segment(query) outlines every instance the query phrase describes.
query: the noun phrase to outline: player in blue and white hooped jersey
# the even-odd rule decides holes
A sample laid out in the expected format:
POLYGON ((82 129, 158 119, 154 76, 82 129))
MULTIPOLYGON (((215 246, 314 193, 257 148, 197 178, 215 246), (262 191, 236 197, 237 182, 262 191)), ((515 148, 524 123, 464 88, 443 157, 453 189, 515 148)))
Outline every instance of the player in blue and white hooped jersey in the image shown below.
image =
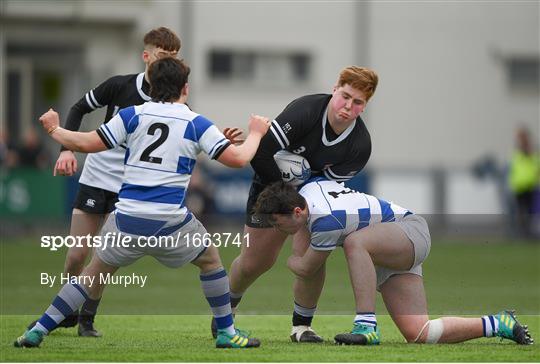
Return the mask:
POLYGON ((259 195, 255 207, 255 213, 265 216, 273 226, 287 234, 294 234, 307 226, 310 236, 310 245, 303 256, 295 255, 288 258, 288 267, 299 277, 307 279, 316 276, 330 254, 337 247, 343 247, 346 257, 356 304, 356 313, 352 332, 335 335, 335 343, 349 345, 375 345, 380 343, 380 334, 375 313, 375 300, 376 290, 380 291, 389 314, 407 341, 413 343, 454 343, 482 337, 500 337, 512 340, 519 344, 529 344, 533 343, 527 328, 518 323, 512 311, 503 311, 497 314, 474 318, 446 317, 429 320, 422 275, 422 263, 429 253, 431 242, 428 225, 423 218, 396 204, 345 187, 338 182, 317 178, 303 185, 299 191, 283 182, 277 182, 269 186, 259 195))
POLYGON ((152 256, 167 267, 176 268, 190 262, 199 267, 202 287, 219 328, 216 343, 217 348, 241 348, 258 347, 261 343, 242 331, 235 329, 230 302, 228 277, 222 265, 217 248, 212 244, 195 244, 196 236, 206 236, 206 230, 184 205, 185 195, 198 153, 204 152, 221 163, 230 167, 243 167, 253 158, 260 141, 271 125, 267 118, 252 115, 249 124, 249 134, 241 146, 232 145, 210 120, 190 110, 185 104, 187 100, 189 67, 176 58, 164 58, 153 63, 149 71, 152 101, 142 105, 123 109, 110 121, 95 131, 87 133, 72 132, 59 127, 59 115, 51 109, 40 118, 44 128, 58 142, 72 150, 87 152, 98 152, 125 142, 127 147, 123 181, 115 211, 109 216, 102 231, 102 236, 106 237, 118 232, 133 238, 127 246, 105 244, 104 248, 96 249, 90 263, 80 275, 92 277, 86 281, 94 284, 66 284, 34 327, 16 340, 15 347, 38 347, 44 336, 58 325, 64 318, 75 310, 89 297, 93 299, 100 298, 105 285, 95 278, 103 274, 114 274, 120 267, 128 265, 146 255, 152 256), (182 236, 179 244, 167 244, 154 246, 137 244, 139 237, 158 237, 162 236, 182 236))
MULTIPOLYGON (((181 47, 181 40, 170 28, 160 27, 149 31, 143 38, 144 48, 141 55, 145 66, 144 72, 125 75, 117 75, 109 78, 84 94, 70 109, 65 121, 64 128, 75 132, 80 128, 84 115, 103 108, 105 112, 104 123, 108 122, 120 109, 133 105, 138 105, 151 100, 149 94, 148 69, 152 62, 163 57, 176 57, 181 47)), ((85 161, 79 181, 79 187, 73 203, 70 231, 71 236, 95 236, 100 230, 106 217, 114 208, 122 181, 124 164, 125 146, 121 145, 115 148, 88 155, 85 161)), ((94 320, 99 304, 99 300, 88 299, 81 308, 80 313, 76 311, 62 322, 58 327, 70 327, 78 325, 78 336, 97 337, 102 335, 94 326, 94 320)), ((64 273, 75 276, 81 273, 92 248, 85 246, 73 246, 68 249, 64 266, 64 273)), ((77 171, 77 160, 73 152, 62 146, 60 154, 54 168, 53 176, 73 176, 77 171)), ((35 325, 35 320, 29 327, 35 325)))

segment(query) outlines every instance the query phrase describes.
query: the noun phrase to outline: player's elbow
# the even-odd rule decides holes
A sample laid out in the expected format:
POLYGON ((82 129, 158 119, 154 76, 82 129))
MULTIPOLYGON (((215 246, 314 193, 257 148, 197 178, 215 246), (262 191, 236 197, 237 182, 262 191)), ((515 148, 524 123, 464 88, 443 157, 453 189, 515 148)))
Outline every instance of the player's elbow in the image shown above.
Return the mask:
POLYGON ((228 164, 229 167, 236 168, 244 168, 249 162, 249 160, 246 160, 240 157, 239 158, 232 161, 228 164))

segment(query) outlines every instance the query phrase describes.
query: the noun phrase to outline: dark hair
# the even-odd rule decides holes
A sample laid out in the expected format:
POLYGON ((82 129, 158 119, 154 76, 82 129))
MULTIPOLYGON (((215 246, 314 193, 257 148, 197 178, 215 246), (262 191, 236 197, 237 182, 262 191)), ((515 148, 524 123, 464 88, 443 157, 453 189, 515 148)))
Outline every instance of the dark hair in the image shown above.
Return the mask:
POLYGON ((173 31, 168 28, 164 27, 158 27, 160 28, 153 29, 144 35, 143 41, 145 46, 150 45, 161 48, 167 51, 179 51, 181 47, 181 42, 179 38, 173 31))
POLYGON ((151 64, 148 71, 148 75, 150 84, 150 95, 153 101, 162 102, 173 102, 180 98, 181 92, 188 80, 190 69, 183 61, 176 58, 168 57, 157 60, 151 64))
POLYGON ((262 191, 258 197, 254 207, 254 213, 272 222, 272 214, 281 214, 288 215, 292 214, 295 207, 299 207, 303 209, 306 207, 306 201, 298 192, 295 187, 288 184, 282 181, 278 181, 268 186, 262 191))

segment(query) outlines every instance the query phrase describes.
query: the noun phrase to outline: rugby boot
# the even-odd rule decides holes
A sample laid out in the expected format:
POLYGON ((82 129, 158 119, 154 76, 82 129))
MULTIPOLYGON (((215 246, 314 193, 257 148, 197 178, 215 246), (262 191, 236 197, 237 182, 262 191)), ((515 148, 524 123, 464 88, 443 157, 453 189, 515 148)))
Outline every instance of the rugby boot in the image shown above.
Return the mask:
POLYGON ((513 341, 520 345, 529 345, 534 343, 534 340, 531 336, 528 330, 528 327, 524 325, 523 326, 517 321, 514 310, 504 310, 493 316, 499 321, 498 330, 495 336, 501 337, 501 339, 508 339, 513 341))
POLYGON ((297 326, 293 326, 290 337, 292 342, 299 343, 321 343, 325 340, 316 333, 310 326, 299 325, 297 326))
POLYGON ((238 349, 258 347, 260 346, 260 341, 255 338, 249 338, 249 333, 239 329, 236 329, 236 334, 230 335, 224 330, 217 330, 216 348, 229 348, 238 349))
POLYGON ((78 335, 82 337, 101 337, 102 335, 99 331, 95 329, 94 324, 94 320, 95 316, 80 316, 79 318, 78 335))
POLYGON ((45 335, 42 331, 36 330, 31 330, 25 332, 22 336, 18 337, 14 343, 14 347, 25 348, 37 348, 43 340, 43 338, 45 335))
POLYGON ((351 332, 349 333, 340 334, 336 335, 334 339, 336 344, 341 345, 380 345, 380 333, 377 327, 368 326, 361 324, 355 323, 351 332))

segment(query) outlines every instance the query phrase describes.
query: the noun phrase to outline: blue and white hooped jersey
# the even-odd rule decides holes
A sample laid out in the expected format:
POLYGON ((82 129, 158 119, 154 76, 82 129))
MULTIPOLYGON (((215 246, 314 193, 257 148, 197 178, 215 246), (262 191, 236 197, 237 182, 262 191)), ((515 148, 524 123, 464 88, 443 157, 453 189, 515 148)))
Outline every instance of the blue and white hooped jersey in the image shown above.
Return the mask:
POLYGON ((117 224, 120 231, 140 235, 161 235, 166 228, 175 227, 191 216, 184 204, 187 189, 196 161, 197 155, 202 151, 208 154, 210 158, 215 159, 231 144, 211 121, 192 111, 185 104, 148 102, 138 106, 132 106, 121 110, 107 123, 103 125, 96 131, 109 149, 125 142, 127 146, 124 162, 125 166, 123 181, 119 194, 119 201, 116 205, 117 224))
POLYGON ((403 217, 413 213, 408 210, 391 202, 384 201, 373 196, 355 191, 346 187, 338 182, 317 178, 303 186, 299 192, 306 200, 309 211, 308 228, 311 234, 311 247, 315 250, 321 250, 328 251, 342 245, 347 235, 370 225, 383 222, 401 221, 403 217))

